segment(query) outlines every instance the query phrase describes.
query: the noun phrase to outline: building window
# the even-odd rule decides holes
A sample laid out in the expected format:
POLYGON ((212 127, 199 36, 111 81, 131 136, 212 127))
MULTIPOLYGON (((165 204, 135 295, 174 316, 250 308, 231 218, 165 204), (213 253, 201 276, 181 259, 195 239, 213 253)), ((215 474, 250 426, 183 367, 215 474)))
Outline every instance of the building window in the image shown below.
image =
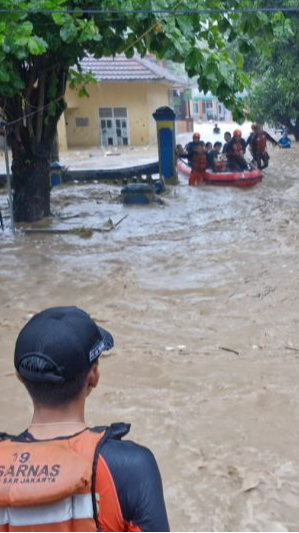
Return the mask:
POLYGON ((218 113, 219 119, 224 120, 225 116, 225 109, 223 104, 219 103, 218 104, 218 113))
POLYGON ((89 125, 89 119, 84 117, 76 117, 75 121, 76 127, 88 127, 89 125))
POLYGON ((100 122, 101 140, 101 145, 105 146, 124 145, 129 145, 129 139, 128 116, 126 107, 118 107, 114 108, 100 108, 99 111, 100 122))
POLYGON ((203 101, 203 113, 205 116, 207 120, 209 120, 213 118, 213 104, 212 100, 206 100, 208 101, 203 101))
POLYGON ((112 118, 113 114, 113 112, 112 108, 108 108, 104 107, 99 109, 99 114, 101 118, 112 118))
POLYGON ((203 108, 207 110, 210 109, 214 108, 213 107, 213 102, 211 101, 206 101, 204 102, 203 103, 203 108))
POLYGON ((198 102, 193 102, 193 114, 195 115, 199 115, 199 106, 198 102))
POLYGON ((127 108, 123 107, 113 108, 113 113, 115 118, 126 118, 127 116, 127 108))

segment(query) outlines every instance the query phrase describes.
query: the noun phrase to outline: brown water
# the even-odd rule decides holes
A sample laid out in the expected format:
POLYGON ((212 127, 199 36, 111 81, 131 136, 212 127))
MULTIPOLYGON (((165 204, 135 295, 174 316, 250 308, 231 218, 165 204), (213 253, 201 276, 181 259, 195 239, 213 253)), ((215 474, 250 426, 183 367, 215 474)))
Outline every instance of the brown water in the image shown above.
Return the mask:
MULTIPOLYGON (((8 231, 1 238, 1 299, 0 320, 1 342, 1 388, 0 429, 18 433, 29 423, 31 408, 25 392, 13 376, 12 352, 17 332, 32 314, 48 306, 75 304, 81 306, 115 335, 115 347, 112 356, 101 361, 101 384, 88 403, 88 423, 103 424, 121 420, 132 423, 131 437, 153 449, 161 469, 172 530, 207 531, 296 531, 299 527, 299 467, 298 452, 299 430, 299 310, 298 295, 299 183, 298 178, 299 150, 295 147, 290 151, 273 151, 270 169, 261 185, 249 190, 206 187, 189 189, 184 178, 168 197, 164 207, 126 207, 114 201, 120 189, 95 184, 73 186, 53 191, 53 210, 69 220, 53 220, 49 226, 60 229, 80 226, 99 227, 110 217, 115 221, 129 214, 116 230, 106 233, 94 233, 88 240, 72 235, 19 235, 13 240, 8 231)), ((0 194, 0 205, 6 209, 6 197, 0 194)))

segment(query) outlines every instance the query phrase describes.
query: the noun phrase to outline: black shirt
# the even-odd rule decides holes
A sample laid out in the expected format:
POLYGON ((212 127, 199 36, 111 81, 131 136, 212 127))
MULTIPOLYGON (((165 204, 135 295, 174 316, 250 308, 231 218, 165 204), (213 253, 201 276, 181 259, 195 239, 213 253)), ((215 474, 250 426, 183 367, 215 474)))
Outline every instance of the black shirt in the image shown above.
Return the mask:
POLYGON ((199 144, 200 141, 191 141, 185 146, 185 150, 186 150, 188 154, 193 154, 195 150, 199 144))

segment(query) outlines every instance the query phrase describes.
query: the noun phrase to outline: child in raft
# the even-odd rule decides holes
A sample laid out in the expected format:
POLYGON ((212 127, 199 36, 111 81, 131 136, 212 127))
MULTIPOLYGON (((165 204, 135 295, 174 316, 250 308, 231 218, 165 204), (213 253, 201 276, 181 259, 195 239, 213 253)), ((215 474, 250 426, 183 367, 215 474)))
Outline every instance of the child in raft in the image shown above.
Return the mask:
POLYGON ((208 159, 209 167, 215 172, 222 172, 226 170, 227 165, 227 161, 225 155, 221 155, 222 143, 218 141, 214 143, 213 151, 212 149, 208 154, 208 159))
POLYGON ((205 147, 207 154, 212 151, 213 147, 212 143, 210 142, 206 142, 205 147))

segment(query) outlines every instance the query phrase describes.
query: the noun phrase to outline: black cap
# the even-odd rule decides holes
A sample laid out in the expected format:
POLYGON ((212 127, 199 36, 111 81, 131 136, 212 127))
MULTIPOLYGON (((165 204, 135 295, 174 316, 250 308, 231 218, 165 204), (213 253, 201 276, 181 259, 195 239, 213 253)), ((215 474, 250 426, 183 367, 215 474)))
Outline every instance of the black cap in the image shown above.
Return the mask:
POLYGON ((57 383, 72 380, 80 373, 89 369, 105 350, 110 350, 114 344, 112 335, 104 329, 99 327, 84 310, 75 307, 57 307, 47 309, 33 316, 20 332, 16 342, 14 358, 15 367, 19 374, 29 381, 37 381, 47 383, 57 383), (20 365, 23 361, 33 356, 38 358, 54 367, 53 371, 37 371, 25 365, 20 365))

